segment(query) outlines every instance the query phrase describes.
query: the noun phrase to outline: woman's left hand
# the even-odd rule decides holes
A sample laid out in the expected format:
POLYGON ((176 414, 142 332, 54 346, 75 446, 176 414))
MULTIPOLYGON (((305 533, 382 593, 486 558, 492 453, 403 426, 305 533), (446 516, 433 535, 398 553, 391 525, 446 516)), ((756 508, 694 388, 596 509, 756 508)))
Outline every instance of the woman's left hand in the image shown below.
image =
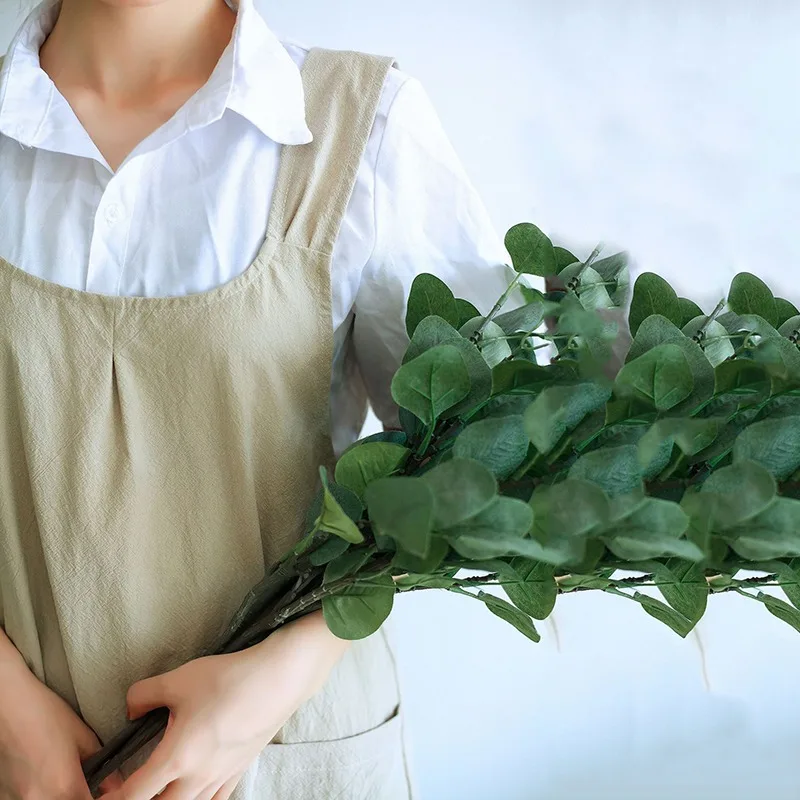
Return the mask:
POLYGON ((131 687, 127 697, 129 716, 134 720, 154 708, 165 707, 170 709, 169 723, 162 739, 146 763, 106 800, 151 800, 161 793, 158 800, 228 800, 245 772, 298 707, 320 689, 347 646, 328 631, 321 614, 317 612, 282 628, 259 645, 237 653, 204 657, 187 663, 168 673, 138 682, 131 687))

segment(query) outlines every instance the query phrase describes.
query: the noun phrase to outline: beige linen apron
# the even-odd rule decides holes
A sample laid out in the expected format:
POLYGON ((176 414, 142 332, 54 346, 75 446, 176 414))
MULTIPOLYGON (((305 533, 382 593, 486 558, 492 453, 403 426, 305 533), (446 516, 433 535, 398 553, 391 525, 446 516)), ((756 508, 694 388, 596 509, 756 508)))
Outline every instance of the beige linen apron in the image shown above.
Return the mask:
MULTIPOLYGON (((140 679, 167 671, 195 657, 219 632, 247 591, 302 533, 306 510, 318 488, 318 465, 333 466, 329 405, 333 343, 330 272, 331 254, 353 187, 391 60, 353 53, 312 50, 302 71, 314 143, 284 148, 265 242, 253 264, 230 282, 202 293, 169 297, 110 296, 70 289, 0 261, 0 622, 35 674, 70 703, 104 741, 125 724, 127 688, 140 679)), ((385 631, 353 646, 321 693, 300 709, 249 770, 234 794, 235 800, 406 800, 410 797, 394 658, 385 631)), ((150 754, 156 741, 122 770, 126 776, 150 754)))

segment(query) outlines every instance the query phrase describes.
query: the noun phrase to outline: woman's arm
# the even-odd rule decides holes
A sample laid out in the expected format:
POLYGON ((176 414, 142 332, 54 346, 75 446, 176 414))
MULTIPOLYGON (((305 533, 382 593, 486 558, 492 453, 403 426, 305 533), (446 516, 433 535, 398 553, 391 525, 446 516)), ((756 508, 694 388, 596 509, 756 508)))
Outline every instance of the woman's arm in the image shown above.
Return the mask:
MULTIPOLYGON (((408 78, 398 92, 389 111, 375 169, 374 250, 363 270, 354 306, 355 316, 353 333, 356 355, 374 411, 387 429, 400 428, 397 409, 390 392, 391 381, 409 344, 405 326, 406 300, 415 277, 421 273, 433 273, 446 283, 457 296, 468 300, 483 314, 488 312, 516 275, 507 265, 511 261, 482 201, 454 149, 424 88, 415 78, 408 78)), ((514 293, 503 310, 512 310, 525 302, 521 292, 514 293)), ((542 280, 532 277, 535 287, 544 289, 542 280)))
POLYGON ((328 629, 321 612, 316 612, 279 629, 259 644, 240 652, 196 659, 166 674, 144 680, 132 686, 128 694, 128 714, 134 719, 155 708, 168 707, 171 712, 167 731, 148 761, 125 782, 113 800, 150 800, 165 789, 165 799, 191 800, 197 796, 228 799, 244 773, 297 709, 323 687, 333 668, 349 647, 349 643, 336 638, 328 629))

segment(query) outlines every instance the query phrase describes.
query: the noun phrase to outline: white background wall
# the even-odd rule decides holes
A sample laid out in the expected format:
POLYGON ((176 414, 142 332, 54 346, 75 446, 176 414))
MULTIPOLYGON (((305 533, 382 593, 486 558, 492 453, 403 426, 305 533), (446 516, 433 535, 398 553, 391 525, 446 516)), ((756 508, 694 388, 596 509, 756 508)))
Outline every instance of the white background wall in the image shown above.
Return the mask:
MULTIPOLYGON (((585 252, 599 240, 631 250, 640 269, 655 270, 702 304, 712 307, 736 272, 749 268, 799 303, 800 121, 800 6, 790 0, 671 0, 402 0, 263 0, 263 10, 278 32, 308 44, 354 48, 395 55, 403 68, 424 81, 500 232, 522 220, 534 221, 564 243, 585 252)), ((800 748, 795 734, 800 707, 800 637, 742 597, 716 597, 697 634, 683 641, 620 598, 580 595, 562 600, 539 645, 530 644, 478 606, 458 597, 419 595, 403 599, 395 615, 415 765, 423 800, 663 800, 704 798, 793 800, 800 796, 800 748)), ((18 0, 0 0, 0 52, 10 37, 18 0)))

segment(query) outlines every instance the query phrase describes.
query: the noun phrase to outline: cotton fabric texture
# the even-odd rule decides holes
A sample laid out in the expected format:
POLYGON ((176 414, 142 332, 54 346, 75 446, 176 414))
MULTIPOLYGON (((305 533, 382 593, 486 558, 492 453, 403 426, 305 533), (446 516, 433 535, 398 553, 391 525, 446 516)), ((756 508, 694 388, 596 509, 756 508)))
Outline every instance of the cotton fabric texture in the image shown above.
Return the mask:
MULTIPOLYGON (((305 513, 317 488, 317 466, 334 464, 329 408, 333 338, 330 273, 332 253, 368 138, 391 60, 358 54, 311 50, 302 72, 313 144, 284 149, 265 240, 252 264, 234 279, 212 289, 176 297, 122 297, 82 291, 51 282, 0 258, 0 595, 3 627, 38 678, 64 697, 105 740, 125 724, 125 694, 132 683, 189 661, 214 639, 250 588, 303 532, 305 513)), ((393 654, 384 632, 352 646, 324 689, 301 709, 249 770, 233 794, 236 800, 328 800, 332 798, 406 800, 412 792, 406 768, 400 700, 393 654)), ((128 776, 152 751, 152 745, 122 770, 128 776)))
MULTIPOLYGON (((114 173, 39 63, 39 49, 56 20, 60 2, 45 2, 29 16, 11 45, 0 82, 0 254, 22 269, 72 288, 115 295, 168 296, 203 291, 231 280, 252 262, 263 241, 281 149, 310 142, 300 72, 308 49, 278 39, 250 0, 240 0, 233 37, 207 84, 169 121, 140 144, 114 173)), ((369 401, 382 423, 397 427, 397 412, 389 386, 407 345, 404 322, 405 299, 416 274, 433 272, 486 314, 511 280, 505 249, 419 81, 394 66, 389 72, 336 245, 331 268, 334 343, 331 396, 333 445, 338 454, 360 434, 369 401)))

